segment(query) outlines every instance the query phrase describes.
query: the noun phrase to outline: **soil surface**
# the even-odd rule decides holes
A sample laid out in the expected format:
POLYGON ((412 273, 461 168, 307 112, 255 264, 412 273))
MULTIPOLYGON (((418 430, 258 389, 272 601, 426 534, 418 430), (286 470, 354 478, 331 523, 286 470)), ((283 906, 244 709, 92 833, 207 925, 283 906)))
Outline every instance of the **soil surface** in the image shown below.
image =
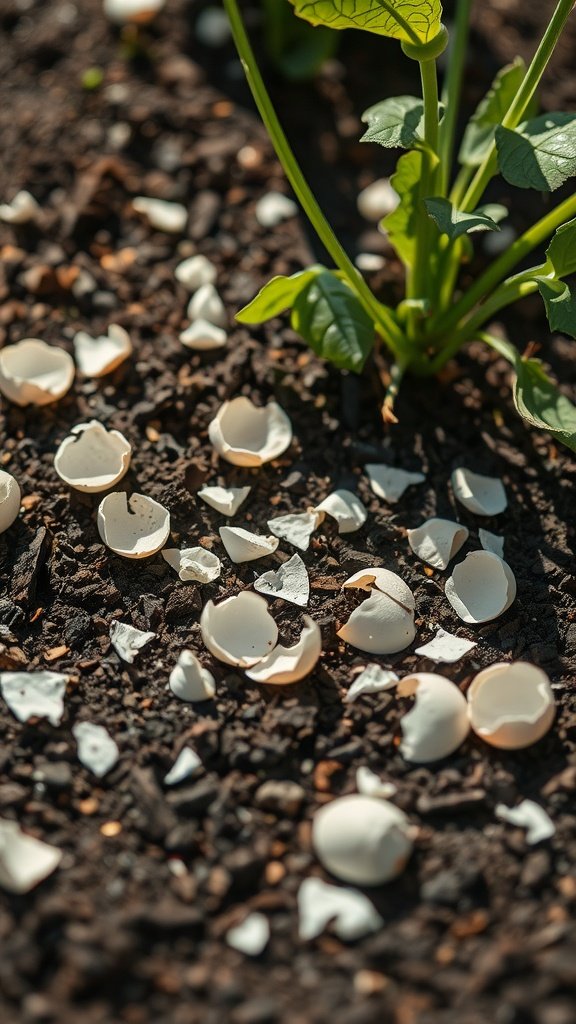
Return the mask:
MULTIPOLYGON (((67 397, 47 409, 2 407, 2 465, 21 482, 24 512, 0 541, 0 667, 53 668, 70 677, 61 727, 37 720, 21 726, 0 702, 0 814, 65 852, 59 870, 27 896, 0 896, 0 1019, 7 1024, 447 1024, 573 1024, 575 1017, 576 706, 573 682, 576 647, 574 459, 547 436, 526 429, 511 407, 508 366, 476 344, 438 382, 407 381, 398 406, 399 426, 384 434, 378 418, 378 375, 342 376, 317 361, 282 321, 252 332, 233 324, 233 314, 270 275, 298 270, 311 258, 311 238, 300 217, 265 231, 253 217, 257 198, 286 184, 251 105, 231 46, 209 51, 193 38, 198 5, 175 1, 138 40, 107 25, 97 0, 5 1, 0 16, 1 200, 27 187, 43 207, 35 226, 1 230, 0 333, 3 345, 34 335, 71 350, 76 330, 99 334, 113 321, 131 331, 135 357, 102 382, 78 378, 67 397), (270 559, 237 567, 226 558, 217 531, 225 520, 194 496, 205 481, 253 487, 234 523, 263 532, 270 516, 304 510, 339 485, 357 490, 370 514, 363 530, 343 537, 326 523, 303 556, 311 578, 310 613, 322 628, 324 655, 309 680, 289 688, 259 687, 206 655, 197 622, 204 603, 237 593, 294 552, 284 542, 270 559), (432 637, 437 625, 478 642, 469 656, 439 670, 466 689, 479 666, 521 657, 546 669, 555 684, 559 717, 549 734, 531 749, 506 755, 471 739, 447 761, 429 768, 408 766, 398 753, 399 721, 408 705, 388 694, 342 703, 355 672, 374 660, 401 673, 435 668, 412 650, 432 637), (303 878, 324 875, 309 846, 313 813, 336 795, 355 792, 355 770, 365 764, 398 786, 395 801, 418 827, 417 847, 398 881, 369 893, 386 922, 379 932, 356 943, 344 944, 329 930, 311 944, 299 941, 296 896, 303 878), (160 555, 141 562, 124 561, 102 546, 96 525, 98 497, 69 492, 53 469, 54 452, 72 426, 93 418, 124 432, 134 447, 132 466, 121 487, 160 499, 171 511, 173 546, 200 543, 223 556, 223 578, 207 587, 181 582, 160 555), (479 525, 505 536, 505 554, 518 580, 518 599, 502 619, 474 629, 462 625, 444 597, 445 573, 429 572, 409 550, 405 531, 433 515, 459 519, 472 531, 465 552, 477 548, 479 525), (339 588, 347 575, 377 563, 400 573, 416 596, 418 635, 413 647, 389 660, 361 655, 335 636, 355 602, 339 588), (206 427, 224 400, 238 394, 279 401, 294 423, 294 443, 284 456, 261 470, 240 470, 217 460, 206 427), (197 355, 180 345, 189 294, 173 278, 178 261, 199 251, 214 261, 232 327, 224 353, 197 355), (457 465, 503 477, 510 503, 505 514, 482 522, 454 504, 448 476, 457 465), (181 704, 166 688, 169 673, 183 648, 195 650, 217 678, 217 699, 206 705, 181 704), (120 746, 121 760, 99 781, 79 764, 71 726, 86 719, 104 725, 120 746), (548 811, 557 829, 551 841, 530 848, 524 832, 495 819, 494 805, 533 798, 548 811), (426 472, 426 481, 389 507, 372 495, 363 466, 378 461, 426 472), (131 208, 136 194, 184 202, 191 213, 182 237, 154 232, 131 208), (260 958, 249 959, 225 944, 225 932, 255 909, 269 917, 271 941, 260 958), (158 634, 130 667, 119 660, 108 639, 113 618, 158 634), (162 779, 186 743, 199 752, 205 768, 198 777, 168 790, 162 779), (103 71, 99 87, 87 89, 93 68, 103 71)), ((358 144, 360 110, 376 99, 417 88, 393 46, 348 33, 337 58, 312 84, 288 84, 268 71, 289 130, 350 252, 382 251, 388 262, 370 283, 384 294, 398 285, 400 267, 355 210, 356 190, 391 167, 387 154, 358 144)), ((528 56, 552 4, 495 1, 478 4, 465 93, 467 109, 477 101, 499 63, 519 52, 528 56)), ((537 344, 568 392, 575 382, 572 342, 550 337, 538 300, 527 302, 506 320, 511 341, 537 344)), ((573 29, 561 46, 541 96, 544 107, 574 107, 573 29)), ((278 599, 270 604, 283 640, 293 641, 302 625, 301 610, 278 599)), ((515 200, 513 220, 519 230, 541 200, 530 193, 515 200)))

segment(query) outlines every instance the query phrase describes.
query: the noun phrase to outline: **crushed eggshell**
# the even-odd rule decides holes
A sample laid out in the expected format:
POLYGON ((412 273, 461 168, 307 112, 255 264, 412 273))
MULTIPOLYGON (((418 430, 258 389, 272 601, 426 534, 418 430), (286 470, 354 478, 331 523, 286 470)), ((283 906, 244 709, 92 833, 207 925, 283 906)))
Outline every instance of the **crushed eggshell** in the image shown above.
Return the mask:
POLYGON ((161 552, 162 556, 172 569, 176 571, 181 581, 186 582, 193 581, 205 584, 218 579, 221 573, 221 562, 217 555, 201 547, 197 546, 190 548, 180 549, 164 548, 161 552))
POLYGON ((476 473, 466 468, 462 467, 455 470, 451 476, 452 489, 456 498, 468 511, 481 516, 491 516, 498 515, 507 508, 507 497, 502 481, 498 478, 485 476, 476 473))
POLYGON ((16 519, 19 513, 21 505, 21 491, 18 483, 12 475, 4 470, 0 470, 0 533, 6 532, 16 519))
POLYGON ((191 321, 204 320, 220 328, 225 328, 228 322, 224 304, 214 284, 210 283, 201 286, 191 298, 187 308, 187 316, 191 321))
POLYGON ((372 694, 381 692, 385 690, 395 688, 398 681, 397 674, 376 664, 372 664, 367 666, 351 685, 344 697, 344 702, 349 703, 354 701, 364 694, 372 694))
POLYGON ((389 799, 397 793, 397 787, 394 783, 383 780, 366 766, 360 766, 356 772, 356 787, 359 794, 378 798, 389 799))
POLYGON ((232 561, 238 564, 258 559, 272 554, 278 548, 279 540, 272 536, 261 536, 242 528, 225 526, 219 528, 220 537, 228 555, 232 561))
POLYGON ((74 380, 75 368, 72 358, 64 349, 34 338, 27 338, 15 344, 7 346, 0 350, 0 390, 5 397, 19 406, 36 405, 41 406, 55 402, 64 396, 69 390, 74 380))
POLYGON ((294 554, 288 561, 284 563, 276 570, 269 570, 257 578, 254 583, 254 589, 260 593, 276 598, 280 598, 304 608, 308 603, 310 592, 310 581, 305 564, 299 554, 294 554))
POLYGON ((267 524, 272 533, 279 538, 284 540, 303 551, 308 550, 311 536, 323 520, 324 516, 316 511, 310 511, 303 513, 290 514, 268 520, 267 524))
POLYGON ((343 941, 356 941, 379 930, 384 922, 372 903, 366 895, 355 889, 347 888, 331 885, 316 877, 311 877, 304 880, 299 888, 297 898, 299 921, 299 938, 303 941, 309 941, 319 936, 330 923, 335 934, 343 941))
POLYGON ((357 197, 357 207, 362 217, 371 222, 377 222, 396 209, 400 201, 400 197, 391 185, 389 177, 376 180, 362 190, 357 197))
POLYGON ((210 600, 201 613, 200 625, 203 642, 209 651, 218 659, 228 664, 245 668, 250 668, 269 654, 275 646, 278 638, 278 626, 268 610, 267 604, 264 598, 244 590, 238 595, 228 598, 216 605, 210 600))
POLYGON ((346 534, 360 529, 367 520, 367 511, 358 497, 351 491, 344 489, 338 489, 330 494, 316 507, 312 511, 317 513, 322 512, 337 520, 339 534, 346 534))
POLYGON ((398 502, 408 487, 424 482, 426 478, 422 472, 412 472, 386 465, 378 464, 367 464, 365 467, 373 493, 390 504, 398 502))
POLYGON ((90 722, 85 721, 73 725, 72 732, 78 747, 78 758, 82 764, 92 772, 96 777, 101 778, 107 774, 115 765, 119 757, 119 750, 117 744, 104 727, 90 722))
POLYGON ((398 575, 381 567, 359 571, 344 582, 343 588, 355 588, 370 591, 370 597, 353 610, 348 620, 337 632, 338 636, 358 649, 373 654, 392 654, 404 649, 413 642, 416 631, 414 620, 415 610, 415 601, 410 589, 398 575))
POLYGON ((400 697, 415 697, 415 705, 400 721, 402 736, 400 751, 405 760, 415 763, 427 763, 443 759, 453 753, 465 741, 470 729, 466 699, 456 684, 442 676, 431 673, 417 673, 400 681, 396 690, 400 697))
POLYGON ((198 491, 198 495, 204 502, 217 511, 229 518, 233 517, 247 497, 251 490, 250 486, 236 488, 232 487, 206 486, 198 491))
POLYGON ((258 467, 279 457, 289 446, 292 440, 292 428, 289 418, 277 403, 271 402, 265 407, 257 408, 247 397, 241 396, 224 403, 209 426, 209 438, 217 453, 229 462, 238 466, 258 467))
POLYGON ((291 647, 285 647, 278 644, 268 655, 253 668, 246 671, 246 675, 254 681, 267 684, 282 685, 293 683, 302 679, 310 673, 316 664, 320 656, 322 648, 322 641, 320 627, 306 614, 304 620, 304 627, 297 643, 291 647))
POLYGON ((257 202, 255 208, 255 213, 256 219, 261 226, 267 228, 273 228, 283 221, 293 217, 298 213, 298 206, 292 199, 281 193, 272 191, 260 198, 257 202))
POLYGON ((248 915, 240 924, 228 930, 225 936, 226 943, 233 949, 250 956, 259 956, 267 946, 270 936, 270 926, 267 918, 263 913, 253 912, 248 915))
POLYGON ((193 703, 211 700, 215 694, 215 681, 213 676, 200 662, 191 650, 183 650, 180 655, 177 662, 169 677, 169 688, 180 700, 193 703))
POLYGON ((447 580, 445 588, 446 597, 462 621, 472 624, 480 624, 497 618, 506 612, 515 600, 517 590, 515 576, 509 565, 495 554, 483 550, 469 553, 463 561, 454 567, 451 577, 447 580))
POLYGON ((202 761, 198 754, 189 747, 184 747, 181 751, 172 767, 163 780, 165 785, 169 786, 176 785, 193 775, 202 767, 202 761))
POLYGON ((0 221, 10 224, 19 225, 30 223, 36 216, 40 210, 40 206, 28 190, 20 190, 9 203, 0 204, 0 221))
POLYGON ((56 870, 63 856, 60 850, 43 842, 23 832, 16 821, 0 819, 0 887, 8 891, 19 895, 27 893, 56 870))
POLYGON ((156 637, 157 633, 149 631, 142 631, 131 625, 114 619, 111 624, 109 633, 111 642, 116 652, 121 659, 129 664, 133 663, 140 650, 147 644, 156 637))
POLYGON ((455 663, 477 646, 475 642, 454 635, 437 626, 436 636, 426 644, 416 649, 414 653, 440 663, 455 663))
POLYGON ((360 795, 351 795, 338 798, 321 807, 314 816, 312 830, 312 845, 319 860, 328 871, 341 880, 364 886, 376 886, 394 878, 402 872, 412 850, 412 832, 405 814, 392 804, 382 799, 360 795))
POLYGON ((165 545, 170 533, 170 513, 164 506, 148 496, 138 493, 133 493, 129 499, 125 492, 112 492, 103 499, 98 508, 97 519, 98 531, 103 542, 114 552, 124 557, 133 559, 147 557, 156 553, 165 545))
POLYGON ((410 547, 417 556, 435 568, 442 570, 446 569, 449 563, 468 539, 470 533, 466 527, 454 522, 440 518, 431 518, 415 529, 408 529, 407 534, 410 547))
POLYGON ((495 812, 496 816, 508 823, 527 830, 526 840, 529 845, 535 845, 552 837, 556 831, 555 825, 545 810, 537 803, 529 799, 524 799, 516 807, 509 807, 502 803, 496 805, 495 812))
POLYGON ((62 480, 71 487, 84 493, 97 493, 105 490, 117 483, 124 477, 130 465, 132 447, 126 438, 118 430, 109 430, 97 421, 93 420, 73 427, 69 436, 64 439, 58 448, 54 458, 54 468, 62 480))
POLYGON ((132 355, 133 348, 129 333, 118 324, 110 324, 105 335, 94 337, 83 331, 77 332, 73 339, 75 359, 81 373, 86 377, 100 378, 112 372, 132 355))
POLYGON ((217 271, 215 265, 205 256, 201 254, 196 254, 184 260, 178 264, 175 270, 175 279, 191 292, 195 292, 204 285, 215 283, 217 276, 217 271))
POLYGON ((553 691, 548 677, 543 670, 526 662, 519 661, 510 663, 497 663, 482 671, 475 677, 467 693, 469 718, 473 731, 487 743, 501 749, 520 749, 534 744, 548 732, 554 719, 556 711, 553 691))
POLYGON ((503 559, 504 555, 504 538, 484 529, 480 528, 478 532, 480 543, 483 549, 492 553, 503 559))
POLYGON ((52 671, 37 670, 32 672, 12 671, 0 672, 0 692, 10 710, 20 722, 26 722, 33 718, 45 718, 54 726, 60 725, 64 712, 64 697, 68 681, 68 676, 52 671))
MULTIPOLYGON (((132 200, 132 206, 135 211, 146 218, 153 228, 163 232, 181 234, 184 230, 188 220, 188 212, 186 207, 179 203, 148 197, 138 196, 132 200)), ((144 0, 138 0, 142 5, 144 0)))
POLYGON ((216 325, 203 318, 198 318, 178 336, 184 346, 192 350, 199 351, 209 351, 221 348, 225 346, 227 342, 227 333, 223 328, 216 325))

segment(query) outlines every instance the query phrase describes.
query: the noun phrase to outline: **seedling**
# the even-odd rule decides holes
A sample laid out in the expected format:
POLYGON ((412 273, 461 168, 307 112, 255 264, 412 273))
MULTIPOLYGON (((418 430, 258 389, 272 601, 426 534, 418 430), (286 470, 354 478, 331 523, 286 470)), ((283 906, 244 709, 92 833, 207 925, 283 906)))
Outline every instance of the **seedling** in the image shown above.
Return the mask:
POLYGON ((438 94, 437 60, 448 44, 440 0, 290 0, 297 15, 315 25, 337 29, 354 28, 397 39, 405 55, 419 64, 423 97, 407 96, 386 99, 365 111, 363 141, 402 151, 392 182, 400 203, 381 223, 405 268, 405 296, 395 309, 377 299, 338 241, 304 177, 279 122, 257 66, 236 0, 223 0, 253 95, 287 176, 303 208, 334 263, 335 270, 317 264, 289 277, 275 276, 236 317, 243 324, 259 324, 290 309, 291 324, 316 353, 340 368, 360 372, 373 349, 385 346, 391 356, 390 381, 383 407, 385 421, 395 422, 394 402, 406 371, 422 377, 436 375, 467 341, 481 339, 510 361, 515 371, 514 400, 518 412, 531 424, 543 428, 576 451, 576 408, 547 376, 539 360, 523 355, 514 345, 485 331, 495 315, 515 301, 539 290, 551 329, 576 338, 576 291, 566 278, 576 272, 576 194, 557 204, 495 259, 465 291, 460 286, 460 268, 470 261, 475 234, 498 230, 508 214, 506 207, 483 201, 487 186, 499 173, 510 186, 552 193, 576 174, 576 113, 536 114, 535 93, 574 5, 574 0, 559 0, 530 65, 518 58, 499 72, 456 147, 456 131, 472 0, 459 0, 450 55, 441 99, 438 94), (534 251, 547 246, 544 260, 526 269, 516 270, 534 251), (459 170, 453 174, 455 153, 459 170))

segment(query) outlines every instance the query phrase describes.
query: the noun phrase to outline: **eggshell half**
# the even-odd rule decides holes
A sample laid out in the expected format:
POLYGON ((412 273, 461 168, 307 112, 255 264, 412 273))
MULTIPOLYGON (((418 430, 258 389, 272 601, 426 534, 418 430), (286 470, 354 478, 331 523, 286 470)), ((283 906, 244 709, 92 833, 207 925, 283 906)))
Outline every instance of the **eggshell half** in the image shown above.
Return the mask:
POLYGON ((459 617, 465 622, 475 624, 491 621, 506 612, 516 598, 516 581, 512 570, 507 563, 491 552, 482 550, 472 552, 460 563, 454 567, 452 575, 446 582, 445 590, 446 596, 459 617))
POLYGON ((469 532, 466 527, 454 522, 440 518, 433 518, 428 520, 418 528, 407 531, 409 545, 414 553, 420 558, 437 569, 444 570, 469 537, 469 532))
POLYGON ((407 817, 397 807, 382 799, 360 795, 351 795, 336 799, 320 808, 314 816, 312 831, 312 845, 319 860, 328 871, 341 880, 363 886, 374 886, 382 884, 396 877, 403 871, 412 849, 411 832, 407 817))
POLYGON ((499 514, 507 508, 507 497, 502 481, 498 478, 490 477, 475 473, 461 466, 452 473, 451 480, 454 494, 458 501, 469 511, 477 515, 486 516, 493 516, 499 514))
POLYGON ((356 531, 363 526, 367 518, 367 511, 358 497, 351 491, 344 489, 339 489, 327 496, 313 511, 325 513, 335 519, 338 525, 338 534, 344 534, 356 531))
POLYGON ((242 528, 225 526, 218 529, 220 536, 228 555, 234 563, 239 564, 265 557, 273 553, 277 548, 279 543, 278 539, 272 536, 260 536, 242 528))
POLYGON ((96 493, 106 490, 121 480, 129 469, 132 450, 130 443, 119 431, 106 429, 102 424, 94 420, 76 426, 60 445, 54 457, 54 467, 62 480, 76 490, 87 493, 96 493))
POLYGON ((152 498, 135 492, 129 499, 124 492, 112 492, 103 499, 98 509, 97 522, 101 539, 114 552, 125 557, 134 559, 148 557, 159 551, 165 545, 170 533, 170 512, 152 498))
POLYGON ((55 402, 68 392, 73 382, 75 371, 73 359, 64 349, 50 345, 39 339, 28 338, 0 350, 0 391, 11 401, 20 406, 35 405, 41 406, 55 402))
POLYGON ((258 408, 247 397, 241 396, 223 404, 214 420, 209 424, 209 439, 220 456, 235 465, 257 467, 278 457, 289 447, 292 439, 292 426, 286 414, 276 402, 270 402, 266 407, 258 408))
POLYGON ((6 532, 16 519, 19 513, 21 504, 21 493, 19 485, 15 478, 9 473, 0 469, 0 533, 6 532))
POLYGON ((468 711, 472 729, 486 742, 501 749, 518 749, 532 745, 549 731, 555 716, 555 701, 549 678, 542 670, 526 662, 519 661, 511 663, 497 663, 479 673, 473 681, 468 691, 468 711))
POLYGON ((288 648, 278 644, 267 657, 258 663, 256 667, 247 671, 246 675, 256 682, 279 685, 293 683, 302 679, 312 671, 320 656, 322 648, 322 641, 320 628, 307 614, 304 618, 305 624, 298 642, 293 646, 288 648))
POLYGON ((106 334, 95 338, 83 331, 77 332, 74 338, 74 350, 76 362, 81 373, 86 377, 100 378, 112 372, 131 355, 133 349, 130 337, 127 331, 118 324, 110 324, 106 334))
POLYGON ((269 612, 265 599, 251 592, 244 591, 237 595, 229 598, 216 605, 210 600, 203 609, 200 621, 201 632, 203 641, 208 650, 217 658, 225 663, 244 668, 249 668, 264 659, 273 649, 277 642, 278 632, 277 624, 269 612))
POLYGON ((414 763, 427 763, 443 759, 451 754, 463 743, 470 729, 466 699, 457 686, 445 677, 431 673, 417 673, 404 679, 398 684, 397 692, 400 697, 415 697, 414 707, 400 721, 403 737, 399 751, 405 759, 414 763))

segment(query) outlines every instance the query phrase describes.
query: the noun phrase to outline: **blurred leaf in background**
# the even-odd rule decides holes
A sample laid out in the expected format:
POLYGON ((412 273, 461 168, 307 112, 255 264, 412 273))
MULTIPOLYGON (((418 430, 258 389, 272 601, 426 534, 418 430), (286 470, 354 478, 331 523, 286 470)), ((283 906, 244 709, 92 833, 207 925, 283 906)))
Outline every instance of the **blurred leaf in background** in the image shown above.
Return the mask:
POLYGON ((287 0, 261 0, 264 14, 264 36, 267 49, 270 57, 280 72, 287 78, 293 80, 303 80, 313 77, 324 62, 336 53, 339 39, 336 32, 324 27, 314 28, 301 20, 294 18, 292 9, 287 0))

